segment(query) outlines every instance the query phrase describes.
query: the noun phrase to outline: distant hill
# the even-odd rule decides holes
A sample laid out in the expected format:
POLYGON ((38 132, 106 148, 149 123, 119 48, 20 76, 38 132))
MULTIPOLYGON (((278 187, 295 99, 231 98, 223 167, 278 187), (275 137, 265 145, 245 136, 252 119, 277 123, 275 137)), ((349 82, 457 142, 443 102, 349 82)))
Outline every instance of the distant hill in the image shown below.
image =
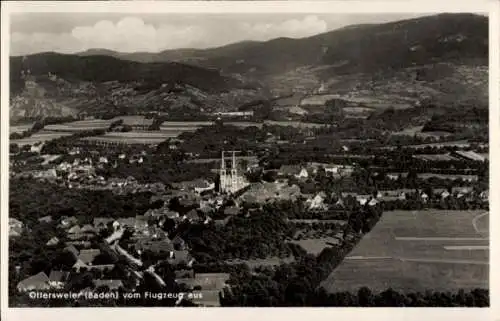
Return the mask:
POLYGON ((388 23, 355 25, 301 39, 279 38, 264 42, 246 41, 210 49, 189 49, 168 50, 157 53, 120 53, 103 49, 93 49, 74 55, 46 53, 29 56, 24 60, 20 57, 11 57, 11 91, 17 102, 11 109, 11 115, 26 116, 26 109, 35 114, 41 109, 32 107, 33 89, 26 91, 25 80, 20 77, 22 70, 31 69, 32 87, 41 96, 50 99, 42 110, 66 115, 69 111, 129 110, 235 110, 242 106, 253 106, 256 102, 265 101, 272 97, 299 97, 295 102, 288 104, 275 101, 282 109, 302 107, 300 97, 321 94, 336 94, 347 100, 364 101, 364 106, 384 109, 388 107, 407 108, 431 101, 437 109, 440 105, 488 107, 488 18, 472 14, 440 14, 388 23))
POLYGON ((189 61, 201 66, 243 73, 252 71, 266 74, 284 72, 301 66, 338 65, 335 69, 335 73, 372 72, 390 69, 396 69, 433 62, 466 62, 478 60, 482 63, 487 63, 488 47, 488 19, 483 16, 471 14, 440 14, 436 15, 380 24, 354 25, 311 37, 298 39, 280 38, 264 42, 243 42, 217 48, 202 50, 191 49, 175 50, 168 50, 158 53, 138 53, 132 54, 112 53, 112 55, 131 60, 144 62, 161 61, 189 61))
POLYGON ((142 82, 146 86, 154 87, 165 83, 170 84, 188 84, 209 92, 222 92, 234 88, 245 86, 240 80, 223 76, 217 71, 174 62, 148 63, 142 63, 127 61, 104 55, 95 55, 83 57, 79 56, 54 53, 42 53, 28 56, 23 62, 23 57, 11 57, 10 64, 11 81, 16 84, 22 70, 30 70, 32 76, 38 76, 50 73, 55 74, 64 79, 68 80, 102 82, 110 81, 129 82, 142 82))
POLYGON ((85 56, 68 55, 53 53, 43 53, 24 57, 10 57, 11 97, 11 118, 42 116, 56 116, 76 114, 80 112, 100 113, 113 112, 163 111, 168 112, 171 108, 189 111, 230 109, 255 97, 262 98, 260 89, 253 83, 248 83, 241 79, 221 75, 218 71, 174 62, 150 63, 143 63, 128 61, 105 55, 85 56))

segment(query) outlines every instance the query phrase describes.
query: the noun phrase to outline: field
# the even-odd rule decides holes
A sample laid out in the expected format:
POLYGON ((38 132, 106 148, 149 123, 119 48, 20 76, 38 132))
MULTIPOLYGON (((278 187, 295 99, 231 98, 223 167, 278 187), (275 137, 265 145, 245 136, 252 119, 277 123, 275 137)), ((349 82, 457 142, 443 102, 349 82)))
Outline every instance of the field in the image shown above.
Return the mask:
POLYGON ((45 129, 55 131, 68 131, 75 132, 92 130, 101 129, 107 129, 112 122, 112 120, 107 120, 94 119, 90 120, 84 120, 71 122, 60 124, 49 125, 45 126, 45 129))
POLYGON ((363 107, 346 107, 342 109, 345 113, 358 114, 370 113, 374 111, 374 109, 373 108, 363 107))
POLYGON ((14 125, 9 127, 9 130, 10 134, 15 133, 21 133, 28 130, 32 128, 33 124, 34 123, 28 123, 30 124, 14 125))
POLYGON ((169 135, 169 133, 162 132, 146 131, 132 131, 130 132, 109 132, 102 136, 98 136, 88 137, 82 138, 82 140, 93 141, 107 142, 114 143, 137 144, 158 144, 164 141, 168 138, 178 136, 169 135))
POLYGON ((303 106, 324 106, 327 101, 334 99, 340 99, 344 98, 343 96, 335 94, 324 94, 322 95, 315 95, 304 98, 300 101, 300 105, 303 106))
POLYGON ((397 132, 393 132, 392 135, 396 136, 401 135, 408 136, 412 136, 416 135, 418 137, 425 138, 429 137, 438 138, 445 137, 451 135, 451 133, 441 131, 429 132, 422 132, 422 130, 424 126, 413 126, 411 127, 405 128, 404 130, 397 132))
POLYGON ((406 147, 415 148, 437 147, 439 147, 437 148, 448 147, 454 147, 465 148, 470 147, 471 143, 466 140, 462 140, 458 141, 454 141, 435 143, 424 144, 414 145, 410 145, 406 147))
POLYGON ((64 132, 44 130, 42 130, 38 132, 29 137, 21 139, 14 140, 10 140, 10 143, 14 143, 20 146, 28 145, 32 145, 39 142, 45 142, 58 138, 71 135, 74 133, 68 132, 64 132))
POLYGON ((419 291, 432 290, 453 291, 459 289, 488 288, 489 278, 489 216, 483 211, 398 211, 386 212, 373 230, 365 236, 357 246, 334 272, 323 283, 326 289, 332 291, 355 291, 365 285, 375 291, 385 290, 390 287, 402 291, 419 291))
MULTIPOLYGON (((432 147, 439 148, 448 147, 467 148, 471 146, 471 143, 466 140, 462 140, 458 141, 453 141, 441 142, 424 144, 412 145, 407 145, 403 147, 409 148, 422 149, 428 147, 432 147)), ((385 149, 392 150, 396 149, 396 146, 383 146, 385 147, 380 147, 380 149, 385 149)), ((479 144, 479 146, 484 147, 488 146, 488 144, 479 144)))
POLYGON ((331 244, 338 244, 339 240, 338 238, 332 237, 326 237, 322 238, 306 239, 302 240, 294 241, 289 242, 292 243, 300 245, 306 252, 310 254, 317 255, 324 249, 327 247, 331 246, 331 244))
POLYGON ((470 175, 450 174, 445 174, 425 173, 419 173, 418 172, 417 177, 425 180, 433 178, 445 179, 449 179, 453 180, 457 179, 461 179, 469 181, 478 181, 478 178, 479 179, 477 175, 470 175))
POLYGON ((271 257, 263 259, 247 259, 249 260, 235 259, 226 261, 226 263, 231 264, 239 264, 244 263, 248 265, 250 269, 255 269, 256 267, 267 266, 277 266, 286 263, 291 263, 294 261, 294 257, 292 255, 291 257, 285 258, 271 257))
POLYGON ((448 154, 419 154, 412 156, 415 158, 427 161, 454 161, 458 159, 448 154))
POLYGON ((144 125, 148 126, 152 124, 153 120, 151 119, 147 119, 143 116, 137 116, 121 116, 110 119, 109 120, 95 119, 82 120, 60 124, 48 125, 45 127, 47 130, 58 131, 70 131, 74 132, 90 130, 101 129, 107 129, 110 125, 112 123, 120 119, 123 119, 124 124, 131 125, 144 125))

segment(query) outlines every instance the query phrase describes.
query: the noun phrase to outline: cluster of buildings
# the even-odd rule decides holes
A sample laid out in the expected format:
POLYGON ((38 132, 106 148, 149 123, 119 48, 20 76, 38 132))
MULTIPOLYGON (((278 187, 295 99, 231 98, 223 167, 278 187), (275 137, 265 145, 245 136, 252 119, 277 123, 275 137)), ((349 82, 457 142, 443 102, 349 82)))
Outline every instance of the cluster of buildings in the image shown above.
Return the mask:
POLYGON ((342 165, 323 163, 309 163, 305 165, 282 165, 278 171, 278 177, 288 177, 292 176, 299 179, 306 179, 315 175, 321 170, 324 170, 325 174, 330 175, 337 178, 350 176, 354 172, 354 167, 350 165, 342 165))
MULTIPOLYGON (((186 292, 196 292, 193 303, 204 306, 220 306, 219 298, 228 287, 226 283, 230 276, 225 273, 194 273, 193 266, 195 260, 192 256, 187 242, 175 232, 180 223, 199 222, 203 219, 195 210, 182 215, 164 208, 146 211, 143 215, 123 218, 110 218, 102 217, 94 218, 91 223, 83 224, 75 217, 63 217, 56 226, 64 231, 64 240, 53 237, 45 243, 46 248, 64 245, 63 251, 71 260, 72 264, 65 269, 51 271, 48 275, 43 271, 19 281, 17 287, 18 292, 57 290, 72 290, 71 279, 82 273, 90 272, 93 277, 92 285, 78 291, 83 292, 113 291, 120 289, 127 292, 135 292, 144 280, 145 275, 149 274, 159 286, 166 287, 166 282, 155 270, 159 264, 166 262, 175 269, 175 282, 186 292), (127 262, 125 266, 116 264, 120 261, 127 262), (167 228, 168 222, 176 222, 167 228), (123 275, 119 279, 116 275, 123 275)), ((12 230, 22 227, 22 223, 11 218, 10 224, 12 230)), ((49 216, 39 219, 45 222, 54 222, 49 216)))

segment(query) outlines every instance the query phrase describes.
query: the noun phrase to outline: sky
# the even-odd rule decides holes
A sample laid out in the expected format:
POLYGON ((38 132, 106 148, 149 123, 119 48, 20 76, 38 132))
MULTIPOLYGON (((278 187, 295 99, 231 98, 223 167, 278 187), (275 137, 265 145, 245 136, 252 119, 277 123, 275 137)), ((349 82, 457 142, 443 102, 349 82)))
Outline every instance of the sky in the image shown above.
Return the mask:
POLYGON ((418 17, 426 14, 277 14, 137 14, 104 13, 19 13, 10 15, 10 55, 23 55, 51 51, 63 53, 75 53, 97 48, 129 53, 134 52, 157 52, 168 49, 189 48, 210 48, 246 40, 264 41, 280 37, 300 38, 315 35, 349 25, 369 23, 380 23, 418 17))

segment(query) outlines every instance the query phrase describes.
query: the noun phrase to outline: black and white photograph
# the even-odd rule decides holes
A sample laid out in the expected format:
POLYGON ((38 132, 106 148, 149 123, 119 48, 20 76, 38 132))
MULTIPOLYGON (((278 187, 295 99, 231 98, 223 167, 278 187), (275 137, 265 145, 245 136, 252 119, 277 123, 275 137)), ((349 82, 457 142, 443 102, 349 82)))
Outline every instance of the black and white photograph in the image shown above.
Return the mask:
MULTIPOLYGON (((490 308, 490 164, 490 14, 487 5, 471 11, 442 11, 402 12, 360 11, 353 7, 351 12, 292 10, 228 11, 123 10, 129 3, 101 9, 9 11, 6 45, 7 92, 2 91, 2 123, 8 172, 3 174, 2 184, 8 184, 7 198, 2 198, 2 246, 9 255, 2 257, 3 287, 2 308, 121 307, 335 307, 490 308)), ((264 0, 255 5, 265 9, 264 0)))

